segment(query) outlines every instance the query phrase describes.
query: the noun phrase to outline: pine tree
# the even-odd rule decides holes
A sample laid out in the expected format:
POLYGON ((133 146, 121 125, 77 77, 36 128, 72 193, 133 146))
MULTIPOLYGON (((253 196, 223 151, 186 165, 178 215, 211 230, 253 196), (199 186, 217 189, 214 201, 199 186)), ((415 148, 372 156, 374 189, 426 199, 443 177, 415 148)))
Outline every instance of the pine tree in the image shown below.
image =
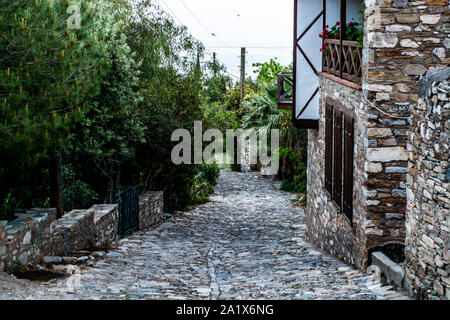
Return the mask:
POLYGON ((0 153, 8 155, 0 159, 1 170, 14 170, 44 158, 55 158, 65 140, 69 136, 71 128, 81 119, 84 113, 88 111, 90 99, 98 93, 101 76, 108 67, 109 62, 103 58, 106 48, 105 43, 117 30, 114 26, 110 4, 105 1, 91 1, 87 0, 69 1, 37 0, 0 0, 0 153), (74 5, 80 10, 80 29, 72 28, 70 23, 71 13, 68 9, 74 5))

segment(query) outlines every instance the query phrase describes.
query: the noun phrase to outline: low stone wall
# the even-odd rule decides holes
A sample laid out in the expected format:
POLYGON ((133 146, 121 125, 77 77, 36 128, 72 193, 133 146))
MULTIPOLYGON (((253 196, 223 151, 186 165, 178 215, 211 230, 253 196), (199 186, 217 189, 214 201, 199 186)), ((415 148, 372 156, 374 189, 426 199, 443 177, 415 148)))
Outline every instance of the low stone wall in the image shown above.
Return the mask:
POLYGON ((139 230, 145 230, 157 225, 157 224, 163 220, 164 216, 164 196, 163 192, 149 192, 141 195, 139 204, 140 208, 139 221, 139 230))
MULTIPOLYGON (((70 253, 91 249, 108 249, 118 238, 118 221, 119 217, 118 206, 114 204, 94 205, 88 210, 75 210, 65 214, 61 219, 56 220, 56 209, 33 209, 24 213, 16 214, 17 219, 9 223, 0 220, 0 270, 2 270, 7 262, 17 260, 24 264, 39 264, 45 256, 64 256, 70 253)), ((139 226, 141 231, 156 225, 163 220, 163 192, 152 192, 141 195, 140 200, 139 226)))
POLYGON ((56 238, 53 236, 56 230, 56 210, 52 209, 33 209, 17 215, 17 219, 8 224, 4 221, 0 222, 3 230, 0 229, 2 235, 0 243, 0 267, 2 267, 7 260, 18 260, 23 263, 27 263, 31 261, 38 261, 44 256, 48 254, 53 245, 56 238))
POLYGON ((450 80, 450 68, 441 68, 427 73, 420 82, 420 97, 418 105, 413 111, 414 121, 410 136, 409 155, 409 174, 407 180, 408 203, 407 208, 406 269, 407 282, 411 293, 417 298, 427 299, 431 298, 450 299, 450 237, 449 232, 450 224, 450 170, 449 166, 450 140, 450 98, 449 94, 450 80))
POLYGON ((52 255, 67 255, 67 253, 72 252, 81 251, 93 245, 96 234, 96 227, 94 221, 94 210, 75 210, 66 214, 60 219, 57 222, 57 228, 54 236, 59 240, 54 245, 52 255), (60 241, 62 237, 63 241, 60 241))
POLYGON ((118 232, 118 226, 119 214, 117 205, 104 204, 102 205, 96 205, 91 208, 94 212, 94 222, 96 229, 96 235, 94 245, 97 248, 107 248, 111 246, 117 240, 118 232))

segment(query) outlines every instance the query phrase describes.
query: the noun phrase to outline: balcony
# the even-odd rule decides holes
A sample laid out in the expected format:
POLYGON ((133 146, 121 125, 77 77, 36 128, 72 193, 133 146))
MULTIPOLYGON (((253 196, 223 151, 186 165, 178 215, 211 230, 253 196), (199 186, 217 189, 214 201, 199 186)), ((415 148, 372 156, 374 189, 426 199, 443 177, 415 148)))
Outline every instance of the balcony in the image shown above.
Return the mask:
MULTIPOLYGON (((362 90, 362 44, 364 36, 364 27, 363 20, 364 0, 295 0, 294 5, 294 47, 293 64, 294 68, 293 122, 296 127, 306 129, 319 129, 320 112, 319 111, 321 78, 326 78, 356 90, 362 90)), ((280 104, 285 101, 280 91, 280 104)), ((283 79, 281 76, 279 86, 281 91, 283 79)))
POLYGON ((278 109, 286 109, 291 110, 293 107, 293 79, 294 78, 292 73, 278 73, 277 91, 278 109))
POLYGON ((341 41, 334 39, 327 39, 326 42, 327 46, 323 54, 323 62, 322 69, 324 73, 327 73, 356 84, 361 84, 362 69, 361 61, 362 63, 362 50, 357 41, 352 41, 342 40, 342 50, 341 47, 341 41))
MULTIPOLYGON (((336 39, 326 39, 327 47, 323 53, 322 72, 317 73, 323 76, 342 83, 355 89, 361 90, 362 72, 362 49, 358 42, 345 40, 342 41, 342 51, 341 48, 341 41, 336 39)), ((291 110, 293 107, 294 94, 293 90, 294 76, 292 73, 281 73, 278 75, 277 90, 278 108, 291 110)))

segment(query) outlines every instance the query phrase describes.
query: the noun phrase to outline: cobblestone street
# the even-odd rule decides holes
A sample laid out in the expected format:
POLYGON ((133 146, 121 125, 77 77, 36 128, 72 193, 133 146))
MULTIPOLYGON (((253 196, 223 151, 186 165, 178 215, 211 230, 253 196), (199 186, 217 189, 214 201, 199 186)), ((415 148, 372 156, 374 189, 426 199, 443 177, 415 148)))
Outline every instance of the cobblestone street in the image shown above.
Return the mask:
MULTIPOLYGON (((38 285, 34 283, 30 284, 28 295, 21 298, 46 299, 401 299, 405 298, 385 287, 369 289, 369 277, 357 271, 334 258, 314 248, 304 239, 305 229, 303 209, 292 207, 294 195, 279 191, 279 182, 274 182, 255 173, 244 174, 223 170, 216 190, 208 203, 170 219, 155 229, 144 233, 139 232, 120 242, 118 248, 110 252, 93 266, 82 270, 80 280, 81 287, 74 293, 66 293, 66 279, 38 285)), ((5 292, 0 281, 0 297, 5 299, 18 298, 12 291, 5 292)))

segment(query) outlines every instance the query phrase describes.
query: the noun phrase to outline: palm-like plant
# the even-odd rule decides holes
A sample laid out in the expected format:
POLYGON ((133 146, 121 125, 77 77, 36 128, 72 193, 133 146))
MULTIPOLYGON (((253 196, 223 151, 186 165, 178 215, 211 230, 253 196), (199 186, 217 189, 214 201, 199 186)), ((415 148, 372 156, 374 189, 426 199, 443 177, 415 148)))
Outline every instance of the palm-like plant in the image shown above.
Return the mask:
MULTIPOLYGON (((280 146, 300 155, 300 161, 306 163, 307 134, 305 130, 300 130, 294 127, 292 123, 292 111, 282 110, 278 109, 277 86, 273 83, 267 83, 262 86, 262 93, 250 95, 247 99, 247 103, 244 103, 244 107, 249 111, 248 115, 244 118, 243 127, 245 129, 255 128, 257 131, 262 130, 280 129, 280 146)), ((291 162, 285 154, 282 160, 282 176, 286 175, 287 171, 295 172, 298 167, 298 163, 291 162)))
POLYGON ((245 129, 254 128, 258 130, 263 129, 281 129, 283 122, 283 114, 282 110, 279 110, 277 104, 277 88, 275 84, 271 83, 262 85, 262 94, 254 94, 249 96, 244 104, 244 107, 249 110, 249 114, 244 119, 243 128, 245 129))
POLYGON ((265 130, 280 129, 280 145, 288 147, 294 146, 301 138, 301 131, 292 126, 291 119, 292 115, 291 111, 278 109, 277 88, 276 83, 267 83, 262 86, 262 93, 250 95, 244 105, 245 108, 250 111, 244 119, 243 128, 246 129, 254 128, 257 130, 265 130))

